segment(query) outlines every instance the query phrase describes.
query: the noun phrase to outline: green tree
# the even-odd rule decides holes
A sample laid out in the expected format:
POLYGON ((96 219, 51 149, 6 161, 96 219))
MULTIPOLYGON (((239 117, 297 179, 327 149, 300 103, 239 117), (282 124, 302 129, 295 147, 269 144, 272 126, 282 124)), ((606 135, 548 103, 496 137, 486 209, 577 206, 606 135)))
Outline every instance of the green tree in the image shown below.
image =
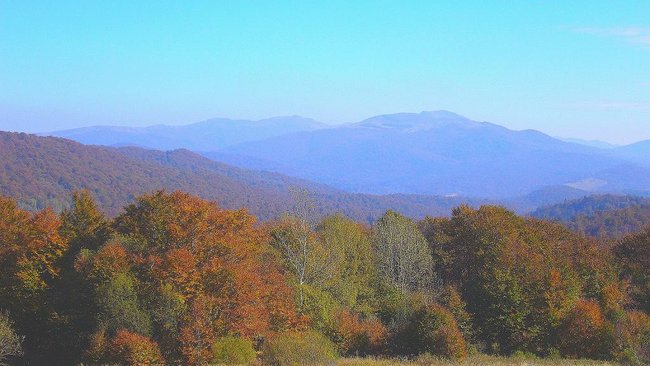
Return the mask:
POLYGON ((373 247, 376 258, 377 272, 383 278, 401 291, 415 291, 430 288, 434 285, 433 268, 433 260, 426 241, 414 222, 407 218, 393 211, 387 211, 375 224, 373 228, 373 247))
POLYGON ((57 352, 65 356, 58 356, 67 363, 78 362, 83 352, 88 346, 91 335, 96 329, 96 315, 98 311, 97 306, 94 286, 82 273, 78 272, 75 265, 78 258, 84 252, 97 250, 110 239, 112 231, 108 220, 98 207, 90 193, 85 190, 73 192, 72 206, 61 214, 61 233, 68 243, 68 249, 60 260, 61 275, 53 284, 52 299, 57 316, 56 327, 58 334, 62 335, 58 343, 57 352))
POLYGON ((330 255, 335 259, 333 276, 323 284, 323 288, 327 291, 345 307, 359 313, 370 315, 376 308, 375 299, 376 295, 374 286, 375 276, 375 270, 373 265, 372 246, 368 230, 359 224, 339 214, 324 218, 316 229, 319 239, 327 250, 334 254, 330 255))
POLYGON ((133 279, 126 273, 119 273, 106 282, 99 285, 97 289, 96 296, 98 303, 98 318, 99 326, 109 331, 109 334, 115 334, 118 330, 123 329, 146 336, 151 336, 152 332, 152 326, 150 316, 142 307, 138 298, 138 293, 135 287, 133 279))

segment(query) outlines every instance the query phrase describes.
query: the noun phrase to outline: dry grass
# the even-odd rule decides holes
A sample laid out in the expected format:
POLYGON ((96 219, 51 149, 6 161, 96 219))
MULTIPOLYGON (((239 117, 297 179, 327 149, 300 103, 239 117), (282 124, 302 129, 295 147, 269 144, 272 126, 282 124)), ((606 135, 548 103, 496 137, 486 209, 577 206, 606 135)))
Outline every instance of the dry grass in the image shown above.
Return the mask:
POLYGON ((495 357, 483 355, 476 355, 461 361, 454 361, 446 359, 439 359, 431 357, 422 357, 414 361, 391 359, 350 358, 341 360, 337 362, 337 366, 618 366, 618 363, 587 360, 547 359, 533 359, 511 358, 495 357))

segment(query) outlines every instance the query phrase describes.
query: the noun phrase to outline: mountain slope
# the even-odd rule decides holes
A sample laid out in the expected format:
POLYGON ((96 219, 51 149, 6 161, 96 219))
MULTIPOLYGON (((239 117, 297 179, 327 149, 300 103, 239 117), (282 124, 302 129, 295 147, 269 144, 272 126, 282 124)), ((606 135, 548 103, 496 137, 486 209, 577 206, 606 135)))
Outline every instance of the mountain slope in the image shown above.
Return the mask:
POLYGON ((531 216, 542 219, 552 220, 561 222, 571 229, 584 235, 602 238, 619 238, 623 236, 641 231, 650 224, 650 198, 627 196, 601 195, 587 197, 541 208, 534 211, 531 216))
MULTIPOLYGON (((14 133, 0 132, 0 154, 2 161, 0 168, 0 194, 16 198, 24 207, 33 208, 52 207, 59 210, 68 206, 71 192, 76 189, 87 188, 109 214, 114 215, 135 196, 160 189, 186 191, 217 202, 224 208, 237 208, 244 207, 262 219, 276 218, 291 207, 290 187, 298 187, 306 189, 311 193, 320 214, 341 212, 359 221, 370 221, 382 214, 389 208, 417 218, 427 215, 447 215, 453 207, 467 201, 462 198, 452 198, 411 195, 399 195, 379 196, 347 193, 325 186, 273 173, 244 170, 213 161, 186 150, 164 152, 130 147, 120 149, 84 145, 65 139, 14 133)), ((481 201, 468 201, 477 205, 481 201)))
POLYGON ((327 125, 310 119, 297 116, 289 116, 287 117, 276 117, 257 121, 222 119, 212 119, 184 126, 171 126, 161 125, 139 128, 107 126, 98 126, 51 132, 44 135, 68 138, 86 144, 113 146, 138 146, 164 150, 183 148, 197 151, 212 150, 235 144, 268 138, 293 132, 314 130, 327 127, 327 125))
POLYGON ((650 168, 633 172, 642 179, 624 180, 606 172, 619 169, 626 161, 605 154, 601 149, 560 141, 537 131, 514 131, 490 123, 473 121, 447 111, 436 112, 404 113, 374 117, 358 123, 329 129, 295 133, 260 141, 240 144, 204 155, 249 168, 263 169, 268 167, 281 173, 316 181, 349 191, 381 194, 400 192, 497 198, 521 196, 548 186, 574 184, 574 188, 598 190, 650 190, 650 168), (582 184, 586 179, 588 183, 598 182, 597 186, 582 184))
POLYGON ((604 141, 596 140, 587 140, 575 138, 557 138, 559 139, 566 142, 584 145, 602 149, 613 149, 617 147, 618 147, 618 145, 612 144, 604 141))
POLYGON ((645 165, 650 167, 650 140, 644 140, 636 143, 616 148, 614 151, 617 155, 645 165))

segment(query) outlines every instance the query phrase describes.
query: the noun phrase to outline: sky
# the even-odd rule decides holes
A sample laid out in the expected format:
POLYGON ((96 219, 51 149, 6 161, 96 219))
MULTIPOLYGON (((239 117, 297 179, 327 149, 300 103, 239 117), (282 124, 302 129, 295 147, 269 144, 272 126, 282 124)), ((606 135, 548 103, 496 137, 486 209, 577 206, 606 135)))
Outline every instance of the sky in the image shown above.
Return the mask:
POLYGON ((93 125, 120 125, 187 124, 214 117, 257 119, 281 115, 301 115, 332 124, 354 122, 379 114, 445 109, 479 121, 489 121, 514 129, 537 129, 554 136, 604 140, 618 145, 650 138, 650 1, 333 1, 246 1, 59 1, 0 0, 0 130, 41 132, 93 125))

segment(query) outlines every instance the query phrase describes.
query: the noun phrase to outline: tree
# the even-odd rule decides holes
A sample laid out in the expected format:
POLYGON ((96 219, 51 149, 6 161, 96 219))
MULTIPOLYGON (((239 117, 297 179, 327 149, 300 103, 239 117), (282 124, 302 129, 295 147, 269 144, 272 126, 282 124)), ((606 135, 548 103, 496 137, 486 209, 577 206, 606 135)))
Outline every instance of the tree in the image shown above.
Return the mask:
POLYGON ((276 262, 264 231, 255 225, 255 219, 243 210, 234 211, 222 210, 214 203, 180 192, 166 193, 161 191, 150 195, 141 196, 116 219, 114 225, 127 253, 129 273, 138 289, 138 301, 126 291, 119 291, 117 298, 127 302, 134 311, 139 303, 144 306, 143 313, 152 314, 152 337, 162 348, 162 352, 170 361, 191 364, 202 364, 211 361, 211 348, 217 338, 232 334, 248 339, 295 327, 299 321, 294 309, 293 295, 280 268, 276 262))
POLYGON ((360 355, 377 354, 385 350, 388 336, 386 327, 376 318, 370 318, 362 319, 356 314, 344 309, 340 311, 336 316, 335 323, 335 329, 330 337, 337 346, 341 354, 348 355, 360 355))
POLYGON ((333 273, 328 280, 321 286, 343 305, 342 306, 367 316, 373 313, 376 309, 376 295, 374 284, 376 275, 373 260, 372 245, 369 232, 365 227, 339 214, 336 214, 323 219, 317 227, 316 232, 320 241, 334 260, 333 267, 333 273))
POLYGON ((560 328, 559 339, 560 351, 564 357, 575 358, 608 359, 611 345, 607 343, 607 336, 606 321, 603 315, 600 307, 596 302, 587 300, 579 300, 564 320, 560 328))
POLYGON ((375 224, 373 228, 373 245, 377 263, 378 274, 401 291, 415 291, 433 287, 433 261, 425 239, 413 221, 393 211, 387 211, 375 224))
POLYGON ((53 326, 52 302, 50 297, 53 282, 61 276, 59 262, 68 245, 59 234, 60 222, 55 214, 48 209, 32 214, 18 208, 12 200, 0 197, 0 294, 0 308, 7 310, 11 313, 19 332, 27 337, 24 344, 27 354, 28 362, 47 359, 53 352, 57 352, 56 344, 59 340, 51 336, 50 330, 53 326))
POLYGON ((415 355, 425 353, 450 358, 463 358, 467 356, 467 346, 461 332, 453 315, 449 310, 438 304, 423 305, 413 313, 404 327, 397 332, 394 336, 394 341, 399 353, 406 355, 415 355))
POLYGON ((61 274, 52 285, 52 302, 56 318, 56 332, 62 336, 55 351, 62 362, 67 364, 78 362, 79 357, 88 346, 91 336, 97 327, 97 307, 94 284, 86 278, 84 274, 78 271, 76 261, 86 253, 96 251, 111 238, 112 232, 108 220, 98 207, 90 193, 85 190, 73 192, 72 206, 61 214, 61 227, 60 232, 69 246, 60 260, 61 274))
POLYGON ((292 193, 294 200, 294 207, 291 213, 285 214, 278 226, 271 231, 273 246, 279 250, 283 257, 286 266, 296 277, 299 298, 298 303, 301 308, 305 301, 304 287, 309 285, 320 284, 336 275, 336 262, 340 261, 340 252, 324 245, 314 233, 315 223, 314 203, 310 198, 306 190, 294 189, 292 193))
POLYGON ((557 329, 580 297, 601 302, 609 316, 619 314, 625 301, 623 287, 616 278, 616 273, 606 251, 600 250, 592 241, 574 234, 558 224, 520 217, 501 207, 489 206, 473 209, 467 206, 461 206, 453 210, 451 219, 425 219, 420 225, 436 258, 436 267, 446 285, 452 285, 457 289, 471 320, 475 341, 485 346, 489 352, 507 354, 520 351, 544 354, 547 350, 558 346, 557 329))
POLYGON ((142 308, 132 277, 126 273, 118 273, 107 281, 100 284, 96 291, 99 312, 98 315, 99 328, 105 329, 111 334, 115 334, 118 330, 123 329, 146 336, 150 336, 152 332, 152 326, 149 314, 142 308))
POLYGON ((159 350, 157 344, 147 337, 131 332, 124 330, 119 330, 111 342, 110 347, 110 355, 109 359, 120 364, 133 365, 141 365, 145 366, 164 365, 164 362, 159 350))
POLYGON ((23 338, 17 334, 13 328, 14 324, 6 312, 0 312, 0 365, 7 365, 6 362, 12 358, 22 356, 23 352, 22 346, 23 338))
POLYGON ((96 203, 90 193, 86 190, 82 190, 73 192, 72 207, 62 212, 62 232, 69 242, 71 251, 75 256, 81 249, 87 249, 96 250, 110 238, 111 234, 111 230, 108 221, 105 216, 98 208, 96 203))
POLYGON ((650 226, 645 231, 625 238, 616 245, 613 250, 615 256, 623 277, 629 280, 631 284, 632 297, 639 309, 650 314, 650 271, 647 270, 650 268, 650 226))

